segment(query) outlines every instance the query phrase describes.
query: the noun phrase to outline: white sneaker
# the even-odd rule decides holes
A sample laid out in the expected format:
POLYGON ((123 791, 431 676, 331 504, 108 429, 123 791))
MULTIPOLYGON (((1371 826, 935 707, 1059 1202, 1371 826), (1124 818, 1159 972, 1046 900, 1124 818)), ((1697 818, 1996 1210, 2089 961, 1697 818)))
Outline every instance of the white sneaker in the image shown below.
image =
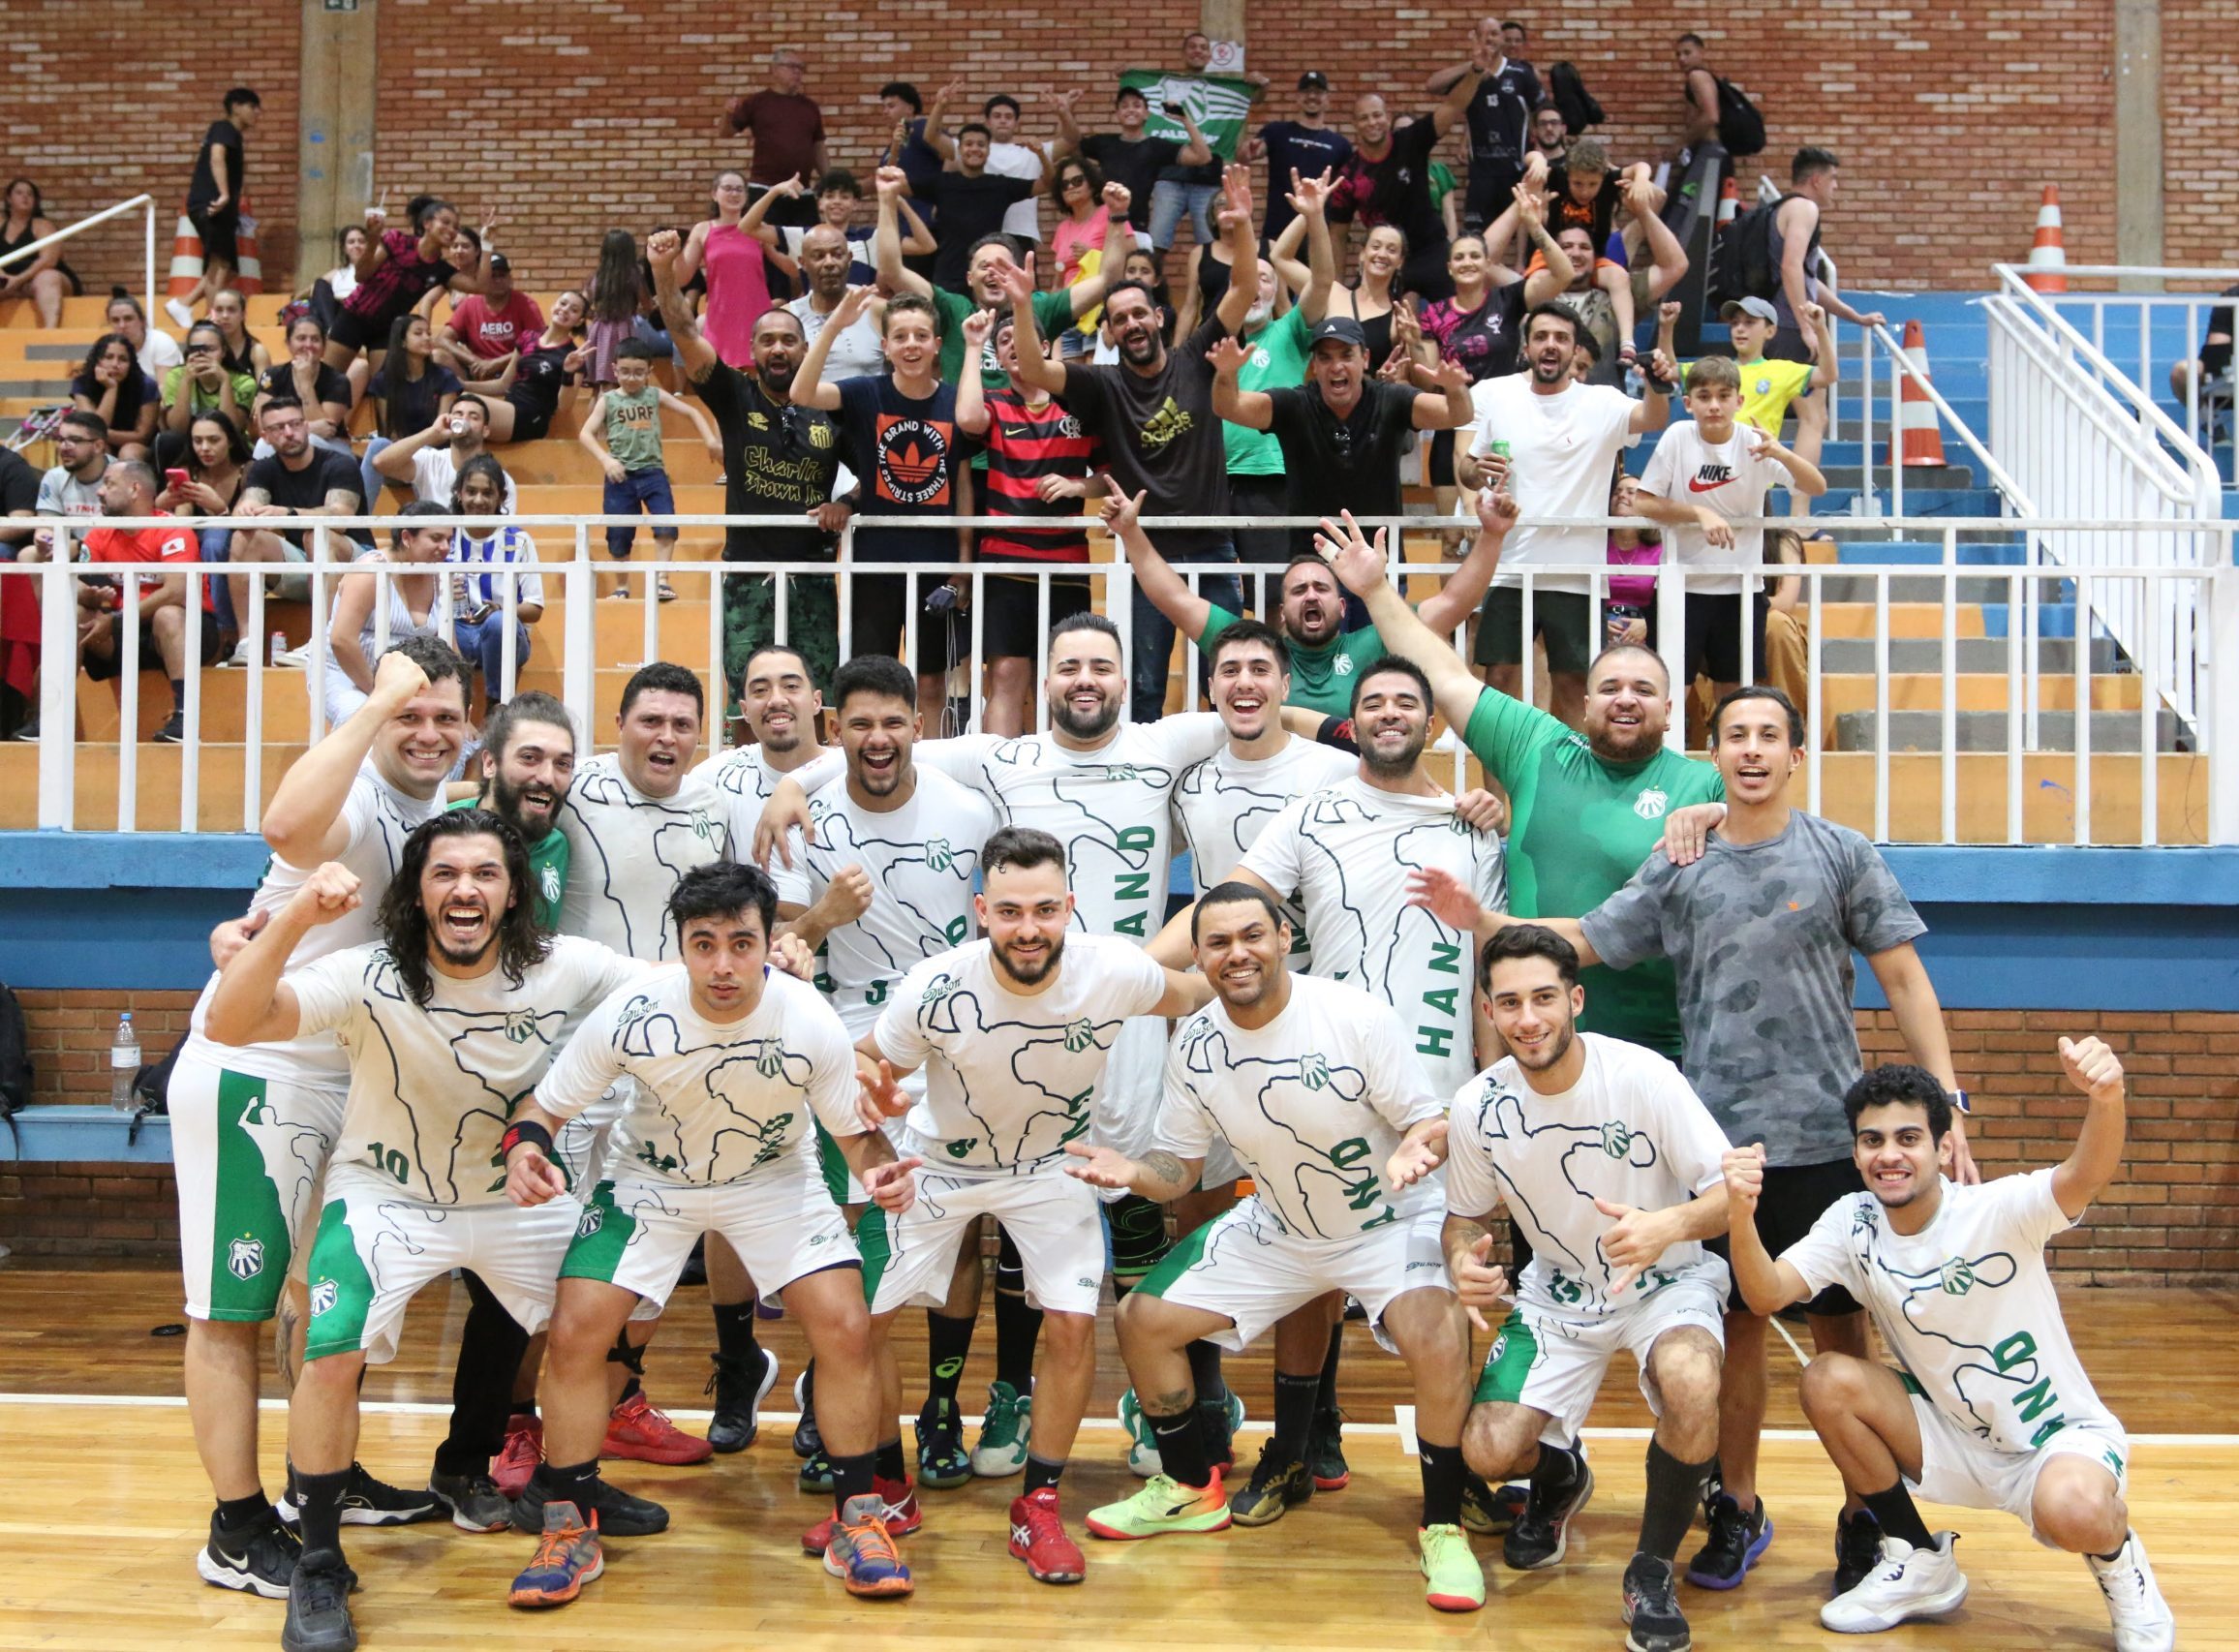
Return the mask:
POLYGON ((1823 1606, 1819 1615, 1824 1627, 1839 1633, 1861 1634, 1884 1632, 1913 1618, 1938 1615, 1954 1609, 1964 1602, 1970 1585, 1955 1564, 1955 1532, 1937 1533, 1930 1547, 1917 1549, 1899 1538, 1883 1537, 1880 1563, 1857 1586, 1823 1606))
POLYGON ((235 648, 218 662, 219 668, 249 669, 253 661, 255 651, 253 640, 246 635, 237 640, 235 648))
POLYGON ((310 662, 311 649, 308 643, 301 647, 282 650, 273 657, 273 663, 284 668, 307 669, 310 662))
POLYGON ((1134 1477, 1149 1480, 1162 1472, 1161 1458, 1150 1425, 1141 1411, 1135 1392, 1131 1386, 1122 1395, 1118 1411, 1119 1421, 1129 1436, 1128 1466, 1134 1477))
POLYGON ((2107 1562, 2087 1554, 2086 1561, 2108 1605, 2117 1652, 2171 1652, 2176 1643, 2173 1615, 2160 1589, 2142 1543, 2132 1531, 2113 1560, 2107 1562))
POLYGON ((183 329, 191 326, 193 322, 193 313, 187 305, 177 298, 167 299, 163 309, 175 325, 183 329))

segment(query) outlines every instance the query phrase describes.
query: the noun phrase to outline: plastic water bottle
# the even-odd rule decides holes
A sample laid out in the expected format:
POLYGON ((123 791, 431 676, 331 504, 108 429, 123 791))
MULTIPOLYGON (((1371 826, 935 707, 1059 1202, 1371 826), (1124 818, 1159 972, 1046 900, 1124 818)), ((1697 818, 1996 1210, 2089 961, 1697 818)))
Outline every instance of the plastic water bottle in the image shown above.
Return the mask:
POLYGON ((134 1092, 134 1086, 141 1061, 139 1045, 129 1010, 122 1015, 112 1043, 111 1055, 111 1104, 120 1113, 133 1113, 138 1105, 134 1092))

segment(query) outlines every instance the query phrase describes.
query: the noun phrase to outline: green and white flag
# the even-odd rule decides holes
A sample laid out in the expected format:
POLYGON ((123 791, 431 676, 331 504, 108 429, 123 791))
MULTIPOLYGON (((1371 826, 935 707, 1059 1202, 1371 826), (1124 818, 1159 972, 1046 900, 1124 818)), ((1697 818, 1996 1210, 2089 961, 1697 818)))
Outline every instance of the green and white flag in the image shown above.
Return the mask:
POLYGON ((1160 70, 1132 69, 1121 72, 1120 88, 1142 90, 1150 106, 1145 134, 1186 143, 1189 136, 1180 121, 1164 110, 1168 102, 1185 106, 1219 161, 1235 160, 1244 138, 1254 90, 1252 82, 1237 76, 1174 75, 1160 70))

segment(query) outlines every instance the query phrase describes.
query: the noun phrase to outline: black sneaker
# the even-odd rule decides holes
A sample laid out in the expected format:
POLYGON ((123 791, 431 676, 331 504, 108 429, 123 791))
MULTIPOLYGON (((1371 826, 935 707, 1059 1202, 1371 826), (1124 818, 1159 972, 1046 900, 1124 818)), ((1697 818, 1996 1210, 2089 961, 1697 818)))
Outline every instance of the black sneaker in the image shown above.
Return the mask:
POLYGON ((299 1540, 272 1514, 233 1533, 223 1530, 213 1513, 207 1545, 197 1556, 198 1575, 212 1586, 253 1593, 267 1599, 286 1599, 300 1548, 299 1540))
POLYGON ((1773 1527, 1761 1497, 1755 1499, 1755 1512, 1744 1517, 1733 1496, 1721 1490, 1709 1509, 1708 1539, 1688 1564, 1686 1580, 1700 1587, 1720 1590, 1736 1588, 1772 1542, 1773 1527))
POLYGON ((153 744, 178 744, 183 742, 185 733, 183 712, 175 709, 166 720, 150 737, 153 744))
MULTIPOLYGON (((402 1525, 445 1518, 449 1513, 430 1489, 409 1490, 379 1481, 353 1461, 342 1504, 341 1524, 379 1527, 402 1525)), ((293 1472, 291 1467, 288 1487, 276 1507, 281 1521, 292 1528, 300 1523, 300 1512, 293 1472)))
POLYGON ((1672 1563, 1648 1554, 1637 1553, 1628 1565, 1623 1581, 1623 1618, 1628 1627, 1627 1652, 1687 1652, 1692 1643, 1689 1627, 1676 1600, 1672 1563))
POLYGON ((732 1453, 748 1449, 758 1435, 758 1408, 778 1379, 779 1363, 776 1354, 761 1348, 759 1364, 720 1354, 711 1355, 714 1369, 703 1392, 715 1395, 715 1404, 706 1438, 717 1453, 732 1453))
POLYGON ((1836 1563, 1833 1596, 1846 1594, 1862 1582, 1880 1562, 1882 1531, 1872 1512, 1860 1509, 1855 1515, 1839 1512, 1834 1544, 1836 1563))
POLYGON ((353 1576, 337 1552, 325 1550, 302 1556, 293 1570, 288 1591, 288 1606, 281 1641, 284 1652, 354 1652, 358 1642, 348 1600, 353 1576))
POLYGON ((792 1392, 799 1418, 792 1438, 792 1451, 797 1457, 812 1458, 821 1454, 822 1443, 814 1416, 813 1390, 809 1387, 810 1372, 806 1369, 796 1379, 792 1392))
POLYGON ((934 1489, 954 1489, 968 1484, 972 1478, 968 1452, 964 1444, 961 1413, 952 1400, 929 1398, 916 1421, 918 1482, 922 1487, 934 1489))
MULTIPOLYGON (((601 1537, 628 1538, 655 1535, 667 1529, 670 1514, 662 1505, 627 1493, 601 1478, 597 1481, 590 1511, 598 1514, 598 1531, 601 1537)), ((543 1529, 543 1510, 551 1492, 541 1477, 533 1477, 527 1488, 512 1505, 512 1524, 515 1531, 540 1536, 543 1529)))
POLYGON ((1244 1409, 1241 1401, 1231 1392, 1216 1400, 1200 1399, 1196 1402, 1200 1427, 1205 1443, 1210 1465, 1224 1470, 1233 1468, 1235 1461, 1233 1439, 1235 1431, 1244 1419, 1244 1409))
POLYGON ((1315 1478, 1304 1461, 1277 1456, 1273 1439, 1265 1443, 1247 1484, 1229 1499, 1229 1514, 1234 1524, 1248 1527, 1266 1526, 1279 1519, 1288 1509, 1309 1501, 1316 1487, 1315 1478))
POLYGON ((506 1530, 511 1524, 512 1503, 500 1492, 493 1478, 486 1473, 447 1475, 439 1473, 430 1475, 429 1491, 449 1514, 452 1523, 461 1530, 479 1533, 506 1530))
POLYGON ((1567 1485, 1557 1490, 1534 1475, 1525 1506, 1502 1543, 1504 1563, 1512 1570, 1540 1570, 1559 1564, 1567 1549, 1568 1523, 1589 1501, 1594 1484, 1591 1467, 1579 1452, 1568 1453, 1576 1473, 1567 1485))
POLYGON ((836 1484, 836 1470, 820 1443, 809 1457, 802 1461, 798 1476, 799 1488, 805 1492, 831 1494, 836 1484))
POLYGON ((1318 1490, 1331 1491, 1343 1488, 1349 1482, 1350 1470, 1342 1450, 1341 1434, 1342 1413, 1334 1406, 1317 1410, 1308 1438, 1306 1460, 1311 1470, 1314 1487, 1318 1490))
POLYGON ((1465 1470, 1460 1519, 1464 1528, 1474 1534, 1484 1536, 1503 1535, 1511 1530, 1521 1514, 1528 1498, 1528 1485, 1511 1483, 1494 1489, 1474 1472, 1465 1470))

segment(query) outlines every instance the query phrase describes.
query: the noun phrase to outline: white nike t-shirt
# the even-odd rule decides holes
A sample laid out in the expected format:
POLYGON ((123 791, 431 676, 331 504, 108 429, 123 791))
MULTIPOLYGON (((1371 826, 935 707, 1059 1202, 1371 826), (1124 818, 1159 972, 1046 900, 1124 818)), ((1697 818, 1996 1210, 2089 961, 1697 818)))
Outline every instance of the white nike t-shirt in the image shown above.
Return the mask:
POLYGON ((1512 1055, 1462 1086, 1452 1102, 1446 1169, 1446 1208, 1457 1215, 1480 1219, 1504 1203, 1530 1241, 1534 1257, 1516 1283, 1519 1297, 1562 1313, 1594 1318, 1651 1294, 1677 1271, 1709 1257, 1699 1241, 1669 1247, 1616 1304, 1606 1294, 1615 1274, 1600 1246, 1613 1220, 1595 1208, 1597 1198, 1647 1211, 1678 1207, 1722 1182, 1727 1139, 1676 1066, 1653 1051, 1601 1034, 1579 1032, 1586 1060, 1577 1085, 1558 1095, 1543 1095, 1531 1088, 1512 1055))
POLYGON ((559 927, 564 933, 589 938, 632 957, 658 962, 677 957, 677 940, 666 915, 666 903, 684 872, 726 858, 730 836, 726 800, 709 783, 688 775, 671 797, 657 799, 639 791, 622 774, 617 753, 595 755, 578 768, 556 820, 569 846, 569 866, 559 927))
POLYGON ((1437 1197, 1436 1183, 1426 1180, 1396 1194, 1384 1179, 1385 1166, 1408 1127, 1444 1112, 1391 1008, 1354 986, 1294 974, 1289 1004, 1264 1028, 1240 1028, 1218 998, 1180 1025, 1168 1055, 1156 1146, 1187 1159, 1204 1159, 1216 1134, 1227 1141, 1254 1182, 1259 1199, 1290 1233, 1308 1239, 1340 1239, 1396 1221, 1429 1207, 1437 1197))
MULTIPOLYGON (((1198 895, 1231 878, 1261 833, 1282 809, 1302 795, 1339 783, 1358 770, 1357 759, 1340 750, 1294 735, 1274 755, 1260 759, 1240 759, 1229 745, 1184 771, 1174 793, 1173 811, 1184 846, 1189 850, 1198 895)), ((1293 900, 1282 903, 1295 934, 1289 964, 1299 971, 1311 967, 1311 949, 1304 913, 1293 900)))
POLYGON ((1406 904, 1406 877, 1419 867, 1450 870, 1490 910, 1506 908, 1506 878, 1500 839, 1457 817, 1450 794, 1406 795, 1372 787, 1356 776, 1292 802, 1270 822, 1241 863, 1280 894, 1298 894, 1314 942, 1314 974, 1358 985, 1395 1008, 1431 1085, 1448 1095, 1476 1071, 1473 1050, 1473 936, 1450 929, 1426 908, 1406 904))
POLYGON ((414 1004, 385 944, 360 945, 328 956, 283 977, 297 998, 302 1033, 333 1033, 350 1055, 350 1087, 342 1130, 329 1164, 329 1182, 345 1175, 392 1189, 406 1199, 445 1206, 503 1204, 505 1173, 497 1148, 517 1102, 532 1090, 569 1033, 603 997, 644 977, 646 966, 598 943, 558 935, 546 960, 528 968, 515 986, 499 967, 467 981, 434 972, 427 1006, 414 1004))
MULTIPOLYGON (((1692 419, 1673 423, 1661 438, 1641 480, 1641 491, 1659 499, 1691 506, 1705 505, 1729 520, 1762 515, 1767 490, 1790 480, 1786 469, 1761 452, 1768 439, 1754 428, 1737 423, 1726 443, 1708 444, 1692 419)), ((1668 526, 1664 531, 1674 559, 1689 568, 1688 595, 1740 594, 1745 580, 1739 569, 1756 566, 1763 558, 1763 529, 1736 529, 1732 549, 1713 548, 1700 526, 1668 526), (1731 569, 1725 576, 1694 577, 1698 569, 1731 569)), ((1751 574, 1746 581, 1751 592, 1763 589, 1763 578, 1751 574)))
POLYGON ((693 1186, 737 1183, 754 1176, 818 1175, 813 1119, 837 1137, 861 1134, 852 1040, 813 987, 773 967, 766 970, 759 1004, 743 1020, 725 1024, 703 1020, 692 1004, 690 977, 681 964, 661 967, 608 995, 592 1011, 536 1087, 537 1105, 559 1117, 571 1118, 593 1105, 625 1074, 635 1080, 608 1165, 611 1173, 693 1186))

